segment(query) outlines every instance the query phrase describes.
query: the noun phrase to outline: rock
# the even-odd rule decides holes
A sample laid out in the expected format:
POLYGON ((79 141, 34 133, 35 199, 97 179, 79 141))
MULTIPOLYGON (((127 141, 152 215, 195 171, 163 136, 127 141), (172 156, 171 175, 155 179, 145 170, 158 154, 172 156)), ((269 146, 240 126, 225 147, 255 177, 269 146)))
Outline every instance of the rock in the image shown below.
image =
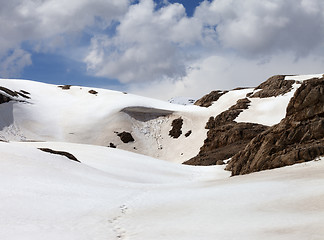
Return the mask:
POLYGON ((192 131, 193 130, 189 130, 185 135, 185 137, 189 137, 191 135, 192 131))
POLYGON ((256 136, 267 129, 269 127, 258 124, 246 123, 238 123, 235 122, 218 126, 217 127, 217 123, 214 128, 210 129, 207 134, 207 138, 205 139, 204 144, 200 149, 200 151, 197 156, 183 163, 185 164, 192 165, 202 165, 204 166, 217 164, 217 161, 222 160, 226 160, 245 148, 246 145, 256 136))
POLYGON ((64 90, 69 90, 71 87, 71 85, 65 85, 61 86, 58 86, 58 87, 63 89, 64 90))
POLYGON ((246 174, 258 171, 276 168, 313 160, 318 157, 324 155, 324 99, 323 95, 324 91, 324 78, 304 81, 288 104, 286 117, 278 124, 271 127, 257 136, 240 152, 233 156, 226 169, 232 171, 232 175, 246 174))
POLYGON ((116 145, 114 143, 110 143, 109 146, 111 148, 116 148, 116 145))
POLYGON ((216 165, 223 165, 224 163, 224 161, 222 160, 218 160, 216 163, 216 165))
POLYGON ((4 95, 0 94, 0 104, 6 103, 12 100, 12 99, 4 95))
POLYGON ((7 88, 0 86, 0 91, 1 91, 7 94, 12 97, 17 97, 18 96, 17 92, 11 90, 7 88))
POLYGON ((182 133, 182 130, 181 129, 183 124, 183 120, 180 116, 180 118, 176 119, 173 120, 171 125, 172 127, 173 128, 169 131, 169 135, 174 138, 178 138, 182 133))
POLYGON ((256 98, 254 97, 263 98, 273 97, 277 96, 282 95, 291 91, 292 89, 292 85, 297 81, 291 80, 284 80, 286 75, 276 75, 271 77, 266 81, 261 84, 257 87, 255 88, 256 90, 261 89, 260 91, 251 94, 247 97, 256 98))
POLYGON ((125 143, 133 142, 135 141, 132 135, 131 134, 131 133, 123 131, 122 133, 117 133, 117 136, 119 136, 122 142, 125 143))
POLYGON ((246 98, 242 99, 239 99, 236 104, 232 106, 227 110, 214 117, 210 117, 205 128, 210 130, 207 133, 207 137, 197 156, 183 163, 185 164, 192 165, 214 165, 222 161, 231 157, 244 148, 250 141, 252 139, 260 133, 266 130, 269 127, 258 124, 246 123, 238 123, 233 120, 244 110, 248 108, 250 101, 246 98))
POLYGON ((60 155, 64 156, 71 160, 78 162, 80 162, 75 156, 70 153, 63 151, 58 151, 47 148, 37 148, 40 150, 48 153, 60 155))
POLYGON ((232 106, 227 110, 221 113, 215 117, 210 117, 205 127, 207 129, 211 129, 224 124, 233 123, 234 121, 243 110, 248 108, 250 101, 246 98, 242 99, 239 99, 236 104, 232 106))
POLYGON ((213 102, 217 101, 222 95, 228 92, 229 91, 224 91, 216 90, 218 91, 213 91, 210 93, 204 96, 200 99, 195 102, 194 105, 200 106, 203 107, 207 107, 211 106, 213 102))
POLYGON ((91 94, 97 94, 98 92, 94 90, 89 90, 88 92, 91 94))

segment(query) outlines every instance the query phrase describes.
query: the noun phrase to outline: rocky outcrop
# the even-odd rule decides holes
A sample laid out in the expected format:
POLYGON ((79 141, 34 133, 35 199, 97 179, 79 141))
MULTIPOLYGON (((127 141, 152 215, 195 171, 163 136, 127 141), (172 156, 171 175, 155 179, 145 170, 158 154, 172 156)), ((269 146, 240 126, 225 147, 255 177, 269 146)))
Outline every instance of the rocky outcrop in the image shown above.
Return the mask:
POLYGON ((131 133, 123 131, 124 132, 118 133, 117 132, 117 136, 119 136, 122 142, 125 143, 133 142, 135 141, 132 135, 131 134, 131 133))
POLYGON ((22 100, 18 100, 16 99, 20 96, 27 99, 30 99, 30 97, 26 95, 31 93, 21 90, 20 92, 10 90, 10 89, 0 86, 0 100, 0 104, 8 102, 13 100, 15 101, 19 101, 23 102, 22 100), (4 94, 1 93, 2 91, 4 94))
POLYGON ((267 129, 267 127, 259 124, 245 123, 238 123, 234 122, 218 126, 216 126, 209 130, 207 134, 207 138, 205 139, 204 144, 201 148, 199 154, 195 157, 183 163, 185 164, 194 165, 215 165, 219 160, 223 160, 227 159, 231 157, 244 148, 254 137, 267 129))
POLYGON ((195 102, 194 105, 200 106, 203 107, 207 107, 211 106, 213 102, 217 101, 222 95, 228 92, 229 91, 222 91, 216 90, 218 91, 213 91, 210 93, 204 96, 195 102))
POLYGON ((78 162, 80 162, 75 156, 70 153, 63 151, 58 151, 47 148, 37 148, 40 150, 48 153, 64 156, 71 160, 78 162))
POLYGON ((69 90, 71 87, 71 85, 61 85, 63 86, 58 86, 58 87, 63 89, 64 90, 69 90))
POLYGON ((271 77, 266 81, 261 84, 257 87, 256 86, 255 90, 260 90, 247 96, 252 98, 255 97, 262 98, 275 97, 290 92, 292 89, 292 85, 296 82, 293 80, 285 80, 285 75, 276 75, 271 77))
POLYGON ((185 164, 194 165, 204 165, 202 166, 219 164, 224 160, 229 158, 244 148, 254 137, 267 129, 268 127, 259 124, 245 123, 238 123, 233 120, 244 110, 248 108, 250 102, 247 98, 236 101, 237 103, 225 111, 215 117, 210 118, 206 125, 206 129, 209 129, 204 144, 200 149, 199 155, 183 163, 185 164))
POLYGON ((324 155, 324 78, 319 79, 313 79, 305 81, 302 84, 297 90, 289 103, 286 116, 281 122, 258 135, 246 146, 244 150, 236 154, 229 163, 226 169, 232 171, 232 175, 237 175, 250 173, 258 171, 276 168, 313 160, 317 157, 324 155))
POLYGON ((0 104, 6 103, 12 100, 12 99, 0 93, 0 104))
POLYGON ((98 93, 97 91, 93 90, 92 90, 87 91, 91 94, 95 94, 94 95, 98 93))
POLYGON ((171 125, 172 127, 173 128, 169 131, 169 135, 174 138, 179 138, 181 136, 182 132, 183 119, 182 118, 178 118, 173 120, 171 125))

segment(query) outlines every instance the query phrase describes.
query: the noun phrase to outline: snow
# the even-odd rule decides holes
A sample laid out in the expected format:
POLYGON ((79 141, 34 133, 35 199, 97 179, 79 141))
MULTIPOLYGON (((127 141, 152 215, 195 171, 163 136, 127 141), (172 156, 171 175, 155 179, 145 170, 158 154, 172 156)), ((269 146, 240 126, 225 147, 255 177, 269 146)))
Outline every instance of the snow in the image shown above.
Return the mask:
POLYGON ((284 168, 229 178, 229 173, 223 170, 224 166, 200 167, 183 166, 120 150, 105 147, 68 143, 8 143, 0 142, 1 159, 0 164, 0 237, 7 240, 20 239, 78 240, 125 239, 133 240, 142 239, 184 240, 197 239, 245 239, 249 240, 260 239, 322 239, 324 232, 322 225, 324 218, 324 194, 323 183, 324 159, 284 168), (76 156, 82 163, 73 162, 64 157, 39 151, 36 147, 47 147, 58 150, 65 150, 76 156))
POLYGON ((0 119, 0 123, 5 125, 0 134, 0 139, 19 141, 48 141, 69 142, 96 145, 107 146, 111 143, 122 149, 173 162, 181 163, 197 155, 207 135, 207 131, 204 127, 210 116, 215 116, 231 107, 240 98, 244 98, 247 93, 254 90, 247 89, 231 91, 223 95, 209 109, 192 105, 184 106, 110 90, 72 86, 68 90, 64 90, 55 85, 47 84, 24 80, 1 79, 1 85, 15 91, 25 90, 29 92, 31 99, 26 103, 19 102, 4 104, 0 107, 7 108, 4 112, 6 116, 13 116, 9 119, 0 119), (135 119, 126 113, 125 109, 136 109, 141 113, 167 113, 158 117, 146 121, 135 119), (169 133, 173 120, 181 117, 183 121, 182 134, 178 139, 170 138, 169 133), (115 132, 130 131, 134 137, 135 143, 123 144, 115 132), (95 94, 88 93, 91 89, 99 93, 95 94), (191 130, 191 135, 185 138, 185 134, 191 130))
MULTIPOLYGON (((241 176, 231 177, 225 166, 196 167, 177 164, 197 154, 208 132, 204 127, 209 117, 217 115, 226 110, 254 89, 232 90, 222 96, 208 108, 193 106, 183 106, 109 90, 94 89, 98 94, 89 94, 91 88, 72 86, 70 90, 64 90, 53 85, 23 80, 0 80, 0 85, 16 91, 24 90, 30 92, 31 99, 18 98, 27 102, 12 102, 0 104, 0 139, 9 141, 0 143, 0 239, 13 240, 86 240, 93 239, 140 240, 147 239, 162 240, 231 239, 254 240, 323 239, 324 205, 324 157, 303 164, 241 176), (176 140, 167 135, 172 121, 180 116, 183 120, 182 133, 192 130, 192 134, 187 138, 183 134, 176 140), (132 133, 136 140, 132 143, 123 145, 113 131, 125 131, 132 133), (70 160, 66 157, 41 151, 36 148, 48 148, 73 154, 81 163, 70 160), (106 147, 110 141, 117 144, 117 149, 106 147), (162 114, 154 117, 142 117, 145 113, 162 114), (136 111, 132 117, 125 109, 136 111)), ((271 98, 250 98, 251 106, 240 114, 236 120, 272 125, 283 119, 290 97, 301 84, 295 84, 292 91, 284 95, 271 98)))
POLYGON ((292 90, 284 95, 280 95, 276 97, 262 98, 249 98, 250 102, 250 106, 245 110, 243 110, 235 120, 237 122, 248 122, 266 125, 266 126, 270 126, 274 125, 278 123, 285 117, 286 113, 286 109, 290 100, 293 96, 296 90, 300 85, 295 83, 292 90))
POLYGON ((323 74, 314 74, 310 75, 303 75, 287 76, 286 75, 285 80, 292 80, 299 81, 303 81, 314 78, 322 78, 323 76, 323 74))
POLYGON ((295 92, 301 84, 294 84, 292 90, 284 95, 280 95, 275 97, 263 98, 247 98, 251 101, 248 109, 242 111, 239 115, 235 120, 237 122, 247 122, 265 125, 268 126, 272 126, 279 123, 286 115, 286 109, 289 103, 295 92))

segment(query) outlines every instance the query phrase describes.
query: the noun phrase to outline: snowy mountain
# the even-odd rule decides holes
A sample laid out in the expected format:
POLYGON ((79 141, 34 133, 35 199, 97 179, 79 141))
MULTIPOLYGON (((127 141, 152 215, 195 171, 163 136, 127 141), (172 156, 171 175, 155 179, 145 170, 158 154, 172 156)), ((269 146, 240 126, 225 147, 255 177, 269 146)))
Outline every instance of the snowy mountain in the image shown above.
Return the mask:
POLYGON ((238 89, 227 91, 214 91, 200 99, 193 105, 179 105, 115 91, 74 86, 58 86, 23 80, 0 79, 0 179, 0 239, 212 239, 322 239, 324 235, 322 224, 324 220, 323 196, 324 144, 324 82, 322 74, 300 76, 273 76, 256 88, 238 89), (190 166, 183 163, 194 165, 211 165, 207 166, 190 166))

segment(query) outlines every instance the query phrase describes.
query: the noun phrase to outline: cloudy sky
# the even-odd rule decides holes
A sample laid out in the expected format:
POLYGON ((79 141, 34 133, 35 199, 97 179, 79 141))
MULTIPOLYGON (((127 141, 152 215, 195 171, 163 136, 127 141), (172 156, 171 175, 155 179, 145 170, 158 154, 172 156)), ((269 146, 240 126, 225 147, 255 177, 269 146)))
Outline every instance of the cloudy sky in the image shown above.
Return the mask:
POLYGON ((240 86, 255 86, 274 74, 303 74, 324 72, 324 0, 187 0, 78 0, 0 0, 0 78, 21 78, 57 84, 67 84, 109 88, 167 100, 174 96, 184 96, 197 97, 216 89, 230 89, 240 86))

